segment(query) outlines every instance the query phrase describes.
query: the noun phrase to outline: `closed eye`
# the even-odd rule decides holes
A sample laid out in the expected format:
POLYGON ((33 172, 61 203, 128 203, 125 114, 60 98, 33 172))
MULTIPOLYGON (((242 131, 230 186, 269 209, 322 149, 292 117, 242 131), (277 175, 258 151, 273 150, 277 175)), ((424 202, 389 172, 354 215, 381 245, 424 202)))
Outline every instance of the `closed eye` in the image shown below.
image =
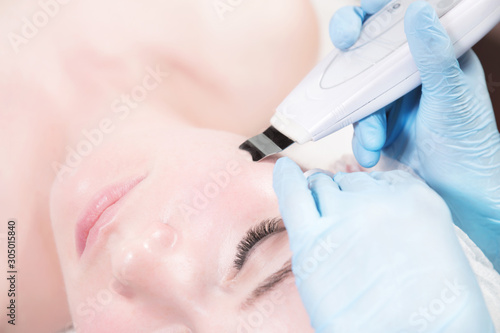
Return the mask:
POLYGON ((260 242, 267 237, 273 234, 281 232, 286 230, 284 226, 281 218, 274 218, 272 219, 268 219, 261 221, 258 225, 254 226, 247 231, 245 235, 238 244, 237 249, 236 256, 232 265, 239 271, 241 270, 247 260, 252 249, 260 242))

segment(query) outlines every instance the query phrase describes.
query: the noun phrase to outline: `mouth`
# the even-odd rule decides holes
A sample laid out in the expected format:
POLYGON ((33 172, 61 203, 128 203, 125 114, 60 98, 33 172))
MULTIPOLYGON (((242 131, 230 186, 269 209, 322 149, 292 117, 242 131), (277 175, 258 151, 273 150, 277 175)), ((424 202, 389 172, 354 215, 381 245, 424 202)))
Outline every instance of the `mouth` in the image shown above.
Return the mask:
POLYGON ((103 227, 111 222, 118 212, 120 208, 119 202, 128 193, 143 180, 146 176, 137 177, 113 184, 101 190, 93 196, 77 223, 75 234, 77 257, 81 257, 85 250, 89 248, 96 242, 99 232, 103 227))

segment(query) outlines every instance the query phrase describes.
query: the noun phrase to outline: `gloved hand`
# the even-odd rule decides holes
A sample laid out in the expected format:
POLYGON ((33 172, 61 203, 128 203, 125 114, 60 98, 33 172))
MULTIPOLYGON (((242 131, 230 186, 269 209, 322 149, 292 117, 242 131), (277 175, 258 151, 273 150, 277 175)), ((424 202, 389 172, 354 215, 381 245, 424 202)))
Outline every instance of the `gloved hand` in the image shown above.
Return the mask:
MULTIPOLYGON (((477 244, 500 272, 500 135, 497 128, 481 65, 475 54, 471 50, 457 61, 450 39, 439 21, 435 12, 429 4, 420 1, 410 5, 405 18, 405 29, 411 51, 422 78, 423 85, 385 108, 354 125, 353 152, 361 166, 372 167, 378 162, 381 151, 388 156, 410 167, 444 198, 452 212, 455 223, 477 244)), ((361 0, 362 7, 345 7, 337 12, 330 23, 331 38, 336 46, 343 49, 351 46, 359 36, 362 22, 389 2, 388 0, 361 0)))
POLYGON ((372 173, 337 174, 334 179, 323 173, 317 173, 306 179, 298 166, 286 157, 277 161, 274 171, 274 186, 279 202, 280 210, 289 236, 292 253, 292 268, 301 298, 316 332, 384 332, 451 332, 455 333, 494 332, 494 328, 475 277, 457 240, 449 211, 443 200, 424 183, 403 171, 372 173))

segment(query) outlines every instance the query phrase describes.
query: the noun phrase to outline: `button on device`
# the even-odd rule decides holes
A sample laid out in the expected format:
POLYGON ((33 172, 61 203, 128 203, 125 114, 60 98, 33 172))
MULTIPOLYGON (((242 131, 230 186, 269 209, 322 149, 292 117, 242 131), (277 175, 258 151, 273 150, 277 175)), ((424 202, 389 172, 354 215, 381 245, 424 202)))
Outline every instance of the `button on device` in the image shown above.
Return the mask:
POLYGON ((394 3, 391 7, 387 9, 390 13, 394 13, 397 10, 401 8, 401 3, 399 2, 395 2, 397 3, 394 3))
POLYGON ((392 44, 391 38, 396 37, 394 49, 400 45, 401 36, 404 35, 404 31, 403 22, 405 13, 409 5, 415 0, 399 0, 388 5, 378 13, 370 17, 365 23, 358 41, 352 48, 357 48, 380 38, 385 39, 384 44, 392 44), (401 33, 396 32, 397 29, 401 29, 401 33), (393 29, 397 26, 401 27, 395 29, 393 29), (384 36, 388 33, 390 34, 386 37, 384 36))

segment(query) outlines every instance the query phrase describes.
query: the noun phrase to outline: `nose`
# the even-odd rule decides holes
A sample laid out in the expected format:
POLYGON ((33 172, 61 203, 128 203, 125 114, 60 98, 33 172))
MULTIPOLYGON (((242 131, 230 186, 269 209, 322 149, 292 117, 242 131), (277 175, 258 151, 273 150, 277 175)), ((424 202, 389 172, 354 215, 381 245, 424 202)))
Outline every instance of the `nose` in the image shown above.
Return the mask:
POLYGON ((195 314, 205 314, 206 306, 194 301, 204 290, 204 281, 199 277, 204 275, 202 261, 196 260, 194 256, 197 252, 196 241, 184 230, 181 217, 170 217, 167 219, 149 220, 142 223, 143 231, 133 230, 138 234, 117 235, 116 242, 110 252, 111 271, 114 278, 113 291, 131 304, 140 304, 142 309, 151 314, 156 313, 161 313, 161 318, 165 320, 179 318, 187 318, 195 314))
POLYGON ((168 261, 176 255, 179 239, 179 233, 171 225, 161 222, 157 222, 148 227, 144 232, 124 240, 112 251, 111 258, 112 272, 115 279, 115 287, 116 291, 124 296, 131 297, 139 292, 156 293, 158 280, 162 280, 165 275, 170 275, 167 269, 168 261))

